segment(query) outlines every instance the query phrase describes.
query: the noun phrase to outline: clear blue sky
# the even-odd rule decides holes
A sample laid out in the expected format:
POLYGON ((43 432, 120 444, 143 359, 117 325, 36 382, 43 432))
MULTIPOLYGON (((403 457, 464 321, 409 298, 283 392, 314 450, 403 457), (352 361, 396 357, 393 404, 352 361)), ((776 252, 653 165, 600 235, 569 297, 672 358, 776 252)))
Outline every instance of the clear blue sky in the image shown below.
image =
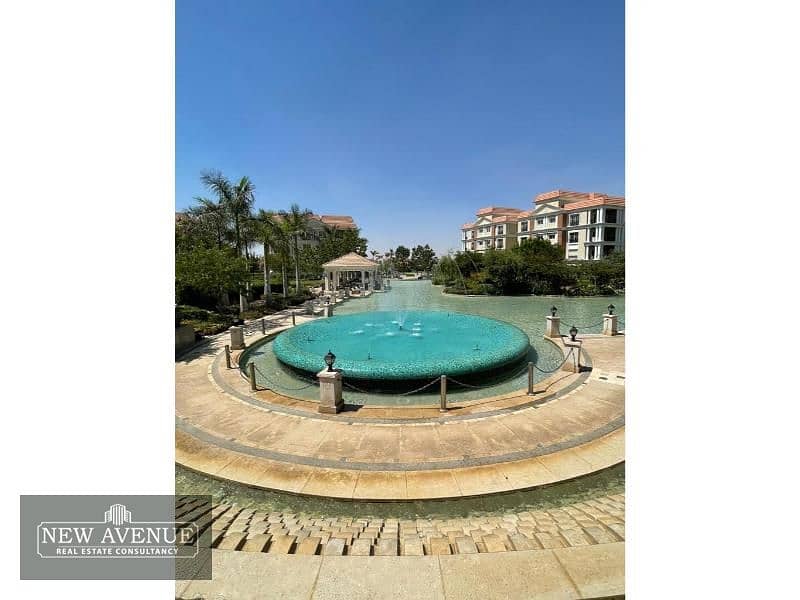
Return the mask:
POLYGON ((521 2, 345 1, 310 2, 177 0, 176 19, 176 209, 188 207, 195 195, 206 195, 199 181, 200 170, 215 167, 234 179, 246 174, 256 182, 257 207, 282 209, 295 202, 320 214, 352 214, 373 249, 428 243, 439 253, 459 247, 459 225, 474 218, 475 209, 492 204, 529 208, 535 194, 557 188, 624 194, 624 3, 620 0, 525 1, 521 2))

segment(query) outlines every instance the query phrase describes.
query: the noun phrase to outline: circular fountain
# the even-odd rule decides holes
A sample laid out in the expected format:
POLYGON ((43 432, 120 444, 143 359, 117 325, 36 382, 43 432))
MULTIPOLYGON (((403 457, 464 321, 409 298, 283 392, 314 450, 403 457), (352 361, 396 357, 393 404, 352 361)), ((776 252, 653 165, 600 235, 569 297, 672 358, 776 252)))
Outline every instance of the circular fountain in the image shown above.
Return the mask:
POLYGON ((285 331, 275 339, 273 350, 280 361, 292 368, 314 374, 325 367, 324 356, 330 349, 336 356, 336 367, 347 377, 360 380, 396 382, 422 380, 443 375, 456 376, 471 376, 500 371, 523 360, 528 353, 530 345, 528 336, 518 327, 494 319, 454 312, 428 311, 381 311, 346 315, 312 321, 285 331))

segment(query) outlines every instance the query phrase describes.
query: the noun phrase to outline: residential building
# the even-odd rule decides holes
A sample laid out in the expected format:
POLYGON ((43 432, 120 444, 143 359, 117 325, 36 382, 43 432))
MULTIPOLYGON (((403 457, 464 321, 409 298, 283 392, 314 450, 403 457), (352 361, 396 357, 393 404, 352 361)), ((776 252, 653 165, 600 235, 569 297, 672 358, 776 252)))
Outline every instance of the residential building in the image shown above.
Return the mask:
POLYGON ((520 209, 490 206, 477 210, 476 219, 473 223, 467 223, 462 226, 462 249, 483 252, 490 248, 501 249, 516 246, 517 226, 518 221, 526 211, 520 209))
POLYGON ((464 250, 483 252, 490 248, 503 249, 514 247, 527 240, 534 238, 545 239, 563 248, 566 260, 596 260, 607 256, 614 251, 624 250, 625 198, 593 192, 589 193, 560 190, 555 190, 535 196, 532 210, 497 207, 481 208, 476 214, 476 220, 461 227, 461 245, 464 250))

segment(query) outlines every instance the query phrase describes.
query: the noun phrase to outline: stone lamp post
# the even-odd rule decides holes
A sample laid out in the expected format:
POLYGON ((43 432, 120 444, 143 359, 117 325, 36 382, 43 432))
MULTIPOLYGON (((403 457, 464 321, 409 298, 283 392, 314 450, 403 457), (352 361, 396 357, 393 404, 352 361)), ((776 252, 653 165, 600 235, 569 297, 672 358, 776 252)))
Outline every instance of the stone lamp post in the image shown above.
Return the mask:
POLYGON ((343 407, 342 390, 342 372, 333 368, 336 357, 330 350, 324 357, 327 368, 320 371, 317 375, 320 385, 320 393, 319 412, 327 414, 335 414, 341 411, 343 407))
POLYGON ((607 308, 608 310, 607 314, 603 314, 603 335, 614 336, 618 334, 618 315, 613 314, 615 309, 614 304, 609 304, 607 308))
POLYGON ((557 307, 553 306, 552 305, 551 309, 551 315, 546 317, 546 322, 545 337, 550 338, 557 338, 561 337, 559 328, 560 326, 560 317, 556 316, 557 311, 557 307))
POLYGON ((579 373, 581 368, 580 361, 580 357, 582 344, 582 340, 576 339, 578 331, 574 324, 569 331, 570 337, 563 340, 564 345, 568 350, 566 351, 572 351, 572 356, 563 363, 562 370, 574 373, 579 373))

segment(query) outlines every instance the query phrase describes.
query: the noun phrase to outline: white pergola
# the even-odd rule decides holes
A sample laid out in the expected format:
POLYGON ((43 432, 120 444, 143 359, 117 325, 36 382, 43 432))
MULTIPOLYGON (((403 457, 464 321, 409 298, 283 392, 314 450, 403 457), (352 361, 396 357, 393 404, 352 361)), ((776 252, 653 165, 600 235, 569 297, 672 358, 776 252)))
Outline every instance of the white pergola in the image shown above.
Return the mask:
POLYGON ((324 270, 324 285, 325 293, 330 293, 336 290, 344 283, 355 279, 356 274, 360 273, 361 280, 364 291, 374 290, 382 288, 379 263, 370 260, 356 253, 352 252, 322 265, 324 270))

